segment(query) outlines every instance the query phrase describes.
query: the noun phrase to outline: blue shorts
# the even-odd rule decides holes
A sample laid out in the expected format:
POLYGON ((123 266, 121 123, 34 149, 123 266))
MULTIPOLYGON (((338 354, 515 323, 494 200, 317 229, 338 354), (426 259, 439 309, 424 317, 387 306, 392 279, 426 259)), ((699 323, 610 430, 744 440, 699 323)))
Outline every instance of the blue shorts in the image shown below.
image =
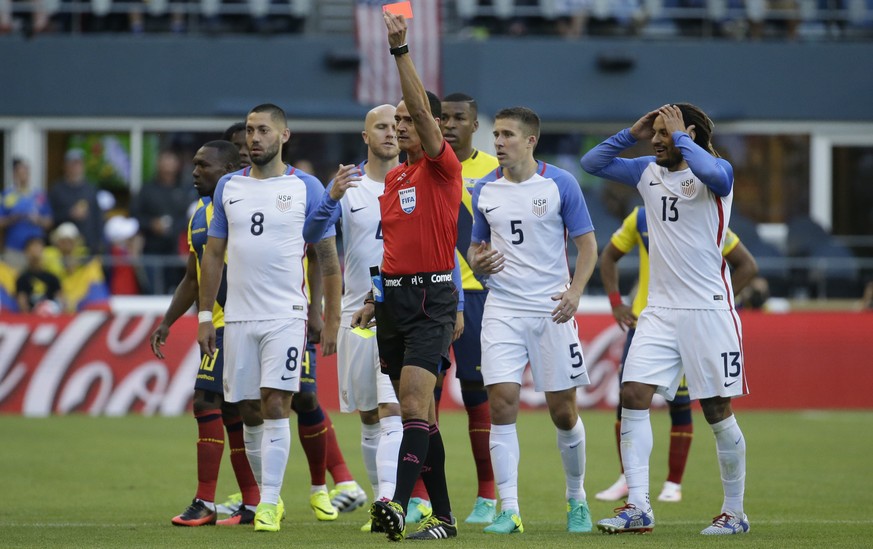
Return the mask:
POLYGON ((307 342, 306 350, 302 364, 299 393, 317 393, 317 375, 316 348, 315 343, 307 342))
POLYGON ((223 343, 224 327, 216 329, 216 352, 212 358, 201 352, 201 360, 195 383, 195 390, 200 390, 223 395, 223 343))
POLYGON ((488 291, 465 291, 464 314, 464 330, 460 338, 453 343, 454 356, 457 367, 455 374, 459 380, 478 382, 483 382, 481 370, 481 338, 482 316, 488 291))

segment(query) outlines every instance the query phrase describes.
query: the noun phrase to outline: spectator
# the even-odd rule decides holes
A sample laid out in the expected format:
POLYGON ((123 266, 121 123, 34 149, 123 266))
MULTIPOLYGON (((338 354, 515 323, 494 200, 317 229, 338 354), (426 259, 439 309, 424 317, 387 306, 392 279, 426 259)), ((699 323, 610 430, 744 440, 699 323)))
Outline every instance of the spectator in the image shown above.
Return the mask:
POLYGON ((143 285, 140 281, 144 279, 144 275, 141 271, 141 257, 143 245, 143 240, 139 232, 139 223, 135 218, 122 216, 113 216, 105 223, 105 236, 112 261, 108 270, 109 274, 109 286, 111 295, 140 295, 143 285))
POLYGON ((78 230, 90 252, 96 254, 102 252, 103 222, 102 212, 97 201, 97 193, 95 185, 85 178, 84 159, 84 150, 75 148, 67 151, 64 164, 64 178, 53 185, 49 193, 49 200, 55 221, 58 226, 66 222, 72 222, 78 230))
POLYGON ((108 306, 109 293, 99 258, 88 255, 86 248, 82 245, 79 231, 73 223, 69 222, 59 225, 51 235, 52 246, 45 249, 44 264, 47 269, 60 279, 65 305, 65 311, 71 313, 87 309, 104 308, 108 306))
POLYGON ((185 231, 188 208, 195 199, 192 186, 183 186, 180 181, 181 161, 176 152, 165 150, 159 154, 157 165, 157 174, 155 179, 141 189, 133 204, 132 213, 139 223, 145 242, 142 250, 144 255, 155 257, 157 263, 146 263, 146 274, 150 293, 163 293, 172 281, 180 279, 184 270, 174 264, 167 265, 166 261, 178 255, 179 241, 180 235, 185 231))
POLYGON ((43 254, 45 246, 41 237, 36 236, 30 238, 25 245, 26 267, 16 281, 16 298, 19 312, 26 313, 32 312, 43 315, 53 315, 59 313, 62 309, 62 298, 61 284, 58 277, 46 270, 43 264, 43 254))
POLYGON ((13 180, 14 188, 3 193, 0 203, 0 228, 4 233, 4 261, 16 268, 22 268, 25 264, 24 247, 33 238, 45 239, 47 230, 52 226, 52 211, 45 194, 30 187, 30 168, 27 162, 16 157, 13 161, 13 180))

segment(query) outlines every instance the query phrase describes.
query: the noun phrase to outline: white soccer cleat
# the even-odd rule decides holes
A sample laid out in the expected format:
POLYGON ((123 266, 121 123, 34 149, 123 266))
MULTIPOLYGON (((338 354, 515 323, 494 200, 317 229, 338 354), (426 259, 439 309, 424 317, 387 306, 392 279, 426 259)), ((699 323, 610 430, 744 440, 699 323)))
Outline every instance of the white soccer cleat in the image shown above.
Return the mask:
POLYGON ((742 513, 742 516, 732 515, 728 513, 722 513, 714 518, 712 524, 708 527, 701 531, 701 535, 725 535, 742 534, 746 533, 751 529, 746 515, 742 513))
POLYGON ((680 502, 682 498, 681 485, 667 480, 664 484, 661 492, 657 498, 658 501, 665 502, 680 502))
POLYGON ((644 511, 636 507, 632 504, 627 504, 622 507, 615 509, 616 516, 598 521, 597 528, 602 532, 609 534, 620 534, 624 533, 647 534, 652 532, 655 524, 653 514, 651 509, 644 511))
POLYGON ((623 473, 615 483, 608 488, 596 494, 595 499, 602 501, 618 501, 628 497, 628 488, 625 476, 623 473))

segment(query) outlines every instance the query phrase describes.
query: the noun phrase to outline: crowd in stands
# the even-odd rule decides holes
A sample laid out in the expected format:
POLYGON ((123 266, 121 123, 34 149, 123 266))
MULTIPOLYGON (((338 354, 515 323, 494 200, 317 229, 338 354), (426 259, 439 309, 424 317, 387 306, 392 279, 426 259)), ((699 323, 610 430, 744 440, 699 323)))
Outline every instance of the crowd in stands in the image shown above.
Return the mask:
POLYGON ((67 151, 64 157, 63 177, 50 185, 48 194, 33 188, 29 180, 29 166, 23 158, 13 160, 13 185, 8 185, 0 200, 0 231, 2 235, 2 258, 0 262, 0 306, 4 310, 49 314, 107 307, 109 296, 166 293, 181 276, 183 268, 179 252, 187 253, 186 229, 189 213, 196 200, 194 189, 182 176, 182 163, 177 153, 166 149, 159 154, 155 179, 133 196, 128 209, 115 208, 115 198, 84 177, 84 151, 75 148, 67 151))
MULTIPOLYGON (((790 39, 805 38, 818 39, 873 38, 873 0, 442 0, 445 17, 458 24, 444 26, 448 31, 480 38, 495 35, 555 35, 571 38, 596 36, 682 37, 686 36, 755 39, 769 38, 790 39)), ((117 3, 107 0, 0 0, 0 33, 21 33, 27 35, 57 32, 95 32, 248 33, 299 33, 307 29, 318 32, 318 26, 306 23, 321 16, 318 3, 307 0, 159 0, 117 3)), ((355 2, 365 0, 346 0, 350 20, 355 2)))

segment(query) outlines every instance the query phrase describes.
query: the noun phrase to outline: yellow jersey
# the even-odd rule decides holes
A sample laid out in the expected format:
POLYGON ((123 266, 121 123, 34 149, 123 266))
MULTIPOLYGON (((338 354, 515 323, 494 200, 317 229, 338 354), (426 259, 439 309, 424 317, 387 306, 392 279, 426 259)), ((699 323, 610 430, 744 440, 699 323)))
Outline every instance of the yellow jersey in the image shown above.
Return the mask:
POLYGON ((496 157, 478 150, 474 149, 472 155, 462 162, 462 176, 464 180, 464 186, 462 194, 462 202, 458 218, 458 242, 456 248, 457 260, 461 270, 462 286, 465 291, 484 291, 484 286, 481 281, 476 278, 466 260, 465 255, 470 245, 473 221, 472 190, 478 180, 499 167, 496 157))

